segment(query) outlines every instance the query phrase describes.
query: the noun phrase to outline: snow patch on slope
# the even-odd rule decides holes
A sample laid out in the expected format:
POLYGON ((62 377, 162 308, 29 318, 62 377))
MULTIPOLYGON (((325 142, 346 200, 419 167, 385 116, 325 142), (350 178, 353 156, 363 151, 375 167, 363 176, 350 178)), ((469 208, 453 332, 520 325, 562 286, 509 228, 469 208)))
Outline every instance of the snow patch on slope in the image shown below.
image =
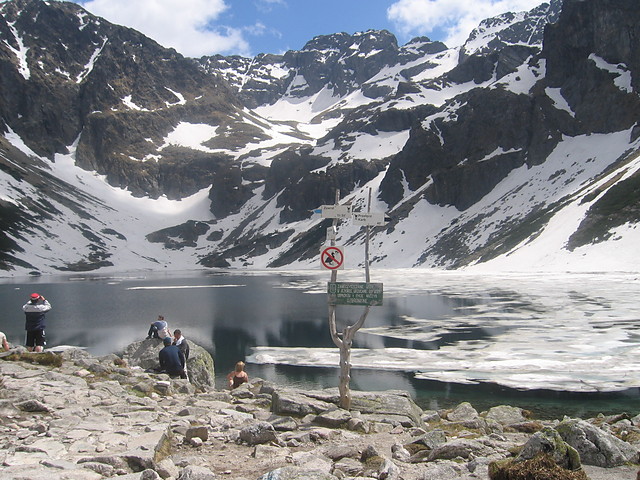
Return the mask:
POLYGON ((218 127, 205 124, 193 124, 185 122, 180 122, 173 131, 168 134, 164 139, 164 143, 159 149, 160 151, 171 146, 179 146, 205 152, 212 153, 214 150, 203 145, 207 141, 215 137, 218 127))

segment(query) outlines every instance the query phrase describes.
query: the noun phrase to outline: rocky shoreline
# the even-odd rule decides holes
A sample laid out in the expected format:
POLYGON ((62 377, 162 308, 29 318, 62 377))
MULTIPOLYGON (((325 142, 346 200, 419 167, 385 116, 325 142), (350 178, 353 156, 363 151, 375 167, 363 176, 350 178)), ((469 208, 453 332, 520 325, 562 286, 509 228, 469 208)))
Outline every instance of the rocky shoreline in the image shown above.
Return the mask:
POLYGON ((256 379, 230 392, 213 388, 213 363, 197 353, 189 362, 191 382, 153 373, 138 364, 144 359, 152 360, 158 345, 148 341, 132 344, 122 356, 93 357, 81 349, 69 349, 58 353, 30 354, 20 350, 0 359, 0 478, 7 480, 73 479, 168 480, 290 480, 299 479, 324 480, 364 478, 409 480, 488 479, 553 479, 636 480, 640 458, 640 416, 633 412, 587 419, 535 420, 525 410, 504 405, 479 413, 467 402, 448 410, 432 411, 420 409, 406 392, 353 392, 352 411, 338 409, 338 389, 303 391, 256 379))

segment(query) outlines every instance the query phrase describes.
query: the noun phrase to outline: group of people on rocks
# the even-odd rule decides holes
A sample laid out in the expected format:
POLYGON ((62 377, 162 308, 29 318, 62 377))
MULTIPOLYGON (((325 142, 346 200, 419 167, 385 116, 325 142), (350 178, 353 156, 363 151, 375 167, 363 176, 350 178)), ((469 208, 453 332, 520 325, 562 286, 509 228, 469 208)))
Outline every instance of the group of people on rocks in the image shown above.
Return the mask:
POLYGON ((157 320, 151 324, 147 334, 147 339, 155 338, 163 341, 164 347, 160 350, 159 355, 160 371, 168 374, 171 376, 187 379, 187 361, 189 357, 190 349, 189 345, 186 339, 182 334, 181 329, 176 329, 172 335, 167 323, 162 315, 159 315, 157 320))
MULTIPOLYGON (((187 379, 187 361, 189 357, 189 346, 187 340, 182 334, 181 330, 176 329, 172 336, 167 322, 163 316, 159 315, 157 320, 151 323, 147 335, 147 339, 155 338, 163 341, 164 347, 160 350, 159 355, 160 371, 168 374, 171 376, 187 379)), ((248 375, 244 369, 245 365, 242 361, 236 363, 234 370, 227 375, 230 390, 236 388, 242 384, 248 382, 248 375)))
MULTIPOLYGON (((160 371, 174 377, 187 378, 187 362, 190 352, 189 344, 180 329, 176 329, 172 335, 167 322, 163 316, 159 315, 157 320, 151 324, 147 333, 147 339, 153 338, 162 340, 164 346, 159 353, 160 371)), ((46 313, 52 309, 51 303, 40 293, 32 293, 22 308, 25 315, 25 323, 26 337, 25 346, 29 352, 43 352, 46 345, 45 329, 46 325, 46 313)), ((227 376, 229 388, 233 389, 244 383, 248 382, 248 375, 245 370, 245 362, 239 361, 227 376)), ((0 351, 8 352, 11 347, 4 332, 0 332, 0 351)))

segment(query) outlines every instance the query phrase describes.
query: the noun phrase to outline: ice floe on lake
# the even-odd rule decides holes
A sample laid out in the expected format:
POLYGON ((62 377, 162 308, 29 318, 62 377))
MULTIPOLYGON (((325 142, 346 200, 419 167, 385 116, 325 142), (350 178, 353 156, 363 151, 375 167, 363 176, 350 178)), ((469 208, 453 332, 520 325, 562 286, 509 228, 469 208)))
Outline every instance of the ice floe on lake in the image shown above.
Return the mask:
MULTIPOLYGON (((640 274, 629 273, 551 274, 435 272, 431 270, 374 270, 371 282, 384 282, 384 307, 373 307, 365 325, 356 335, 350 361, 354 368, 412 371, 416 378, 468 384, 488 382, 518 389, 541 389, 582 392, 617 391, 640 387, 640 365, 637 360, 640 353, 640 274), (389 305, 403 305, 392 326, 388 324, 389 305), (389 339, 405 343, 406 347, 388 347, 389 339), (422 302, 421 297, 437 298, 439 302, 422 302)), ((256 346, 247 361, 262 364, 280 364, 325 367, 337 367, 338 348, 278 347, 256 346)), ((310 277, 308 283, 298 282, 297 287, 314 294, 326 293, 326 278, 310 277)), ((356 318, 363 307, 338 307, 338 317, 356 318)), ((340 273, 340 281, 357 281, 358 272, 340 273)))

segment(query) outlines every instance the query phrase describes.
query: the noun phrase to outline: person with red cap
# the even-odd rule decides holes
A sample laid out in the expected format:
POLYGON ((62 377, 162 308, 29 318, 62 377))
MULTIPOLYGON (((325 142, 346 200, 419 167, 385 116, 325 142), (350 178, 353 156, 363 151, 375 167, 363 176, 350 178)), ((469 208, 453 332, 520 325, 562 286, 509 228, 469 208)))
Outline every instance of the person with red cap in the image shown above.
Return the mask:
POLYGON ((42 352, 46 344, 45 335, 45 314, 52 308, 49 302, 41 295, 37 293, 32 293, 28 302, 22 307, 25 313, 26 319, 25 327, 26 331, 26 346, 29 351, 42 352))

